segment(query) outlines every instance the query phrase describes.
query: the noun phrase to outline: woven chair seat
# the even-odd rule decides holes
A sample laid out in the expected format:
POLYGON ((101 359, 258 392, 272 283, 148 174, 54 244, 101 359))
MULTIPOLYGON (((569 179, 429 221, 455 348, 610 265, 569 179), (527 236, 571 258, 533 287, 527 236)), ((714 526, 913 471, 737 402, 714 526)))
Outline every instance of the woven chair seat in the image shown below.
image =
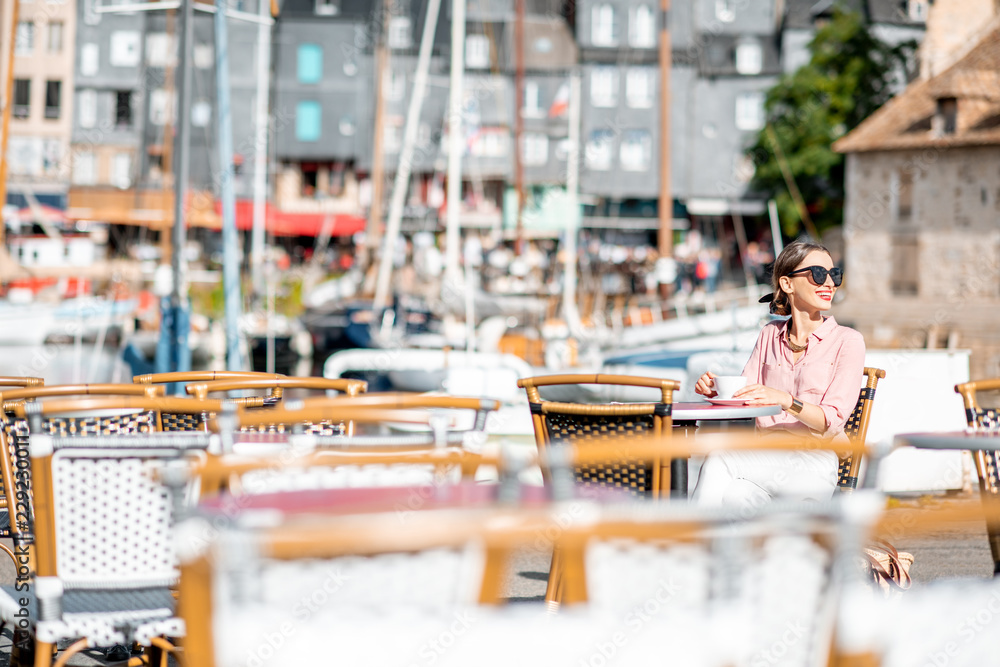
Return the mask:
POLYGON ((60 620, 35 621, 38 617, 38 605, 33 590, 17 591, 14 586, 3 586, 0 592, 0 613, 5 622, 16 623, 15 615, 21 608, 18 602, 26 598, 31 621, 36 625, 35 631, 41 641, 54 642, 70 639, 87 638, 91 646, 104 646, 136 640, 146 644, 151 637, 165 635, 170 636, 183 634, 183 624, 173 617, 175 602, 171 589, 164 587, 115 590, 66 590, 61 597, 63 614, 60 620), (132 631, 127 637, 123 629, 127 627, 132 631))
POLYGON ((442 473, 436 472, 432 465, 367 465, 363 466, 343 466, 280 471, 264 470, 245 473, 241 479, 243 492, 253 495, 306 490, 434 485, 458 483, 461 479, 461 469, 456 466, 442 473))
POLYGON ((892 600, 866 597, 867 590, 845 598, 846 606, 841 612, 843 617, 857 619, 851 626, 858 632, 864 632, 865 649, 871 648, 882 667, 910 667, 914 665, 939 664, 951 667, 980 667, 995 663, 997 653, 996 634, 991 631, 1000 607, 1000 580, 942 580, 915 587, 903 596, 892 600), (882 623, 883 619, 892 619, 892 623, 882 623))

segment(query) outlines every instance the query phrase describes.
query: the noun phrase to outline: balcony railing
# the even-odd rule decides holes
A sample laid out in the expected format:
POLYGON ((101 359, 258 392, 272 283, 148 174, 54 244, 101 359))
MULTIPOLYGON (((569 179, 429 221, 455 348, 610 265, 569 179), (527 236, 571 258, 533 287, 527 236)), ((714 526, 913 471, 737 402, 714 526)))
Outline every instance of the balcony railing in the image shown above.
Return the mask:
POLYGON ((58 119, 61 114, 61 107, 50 107, 45 107, 44 116, 47 119, 58 119))
POLYGON ((17 119, 27 119, 30 115, 30 105, 17 105, 15 104, 12 109, 13 117, 17 119))

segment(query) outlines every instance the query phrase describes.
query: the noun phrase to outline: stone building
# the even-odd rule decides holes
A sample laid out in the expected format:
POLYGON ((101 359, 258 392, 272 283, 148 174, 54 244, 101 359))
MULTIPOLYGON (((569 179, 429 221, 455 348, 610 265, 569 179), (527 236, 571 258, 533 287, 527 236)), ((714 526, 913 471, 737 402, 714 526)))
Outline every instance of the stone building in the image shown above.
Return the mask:
POLYGON ((939 347, 946 345, 972 349, 972 377, 1000 376, 1000 108, 1000 20, 995 18, 985 36, 947 69, 929 78, 918 80, 833 146, 847 156, 845 223, 846 299, 837 316, 859 328, 872 347, 939 347))
MULTIPOLYGON (((20 0, 15 42, 11 122, 7 157, 9 161, 9 178, 6 204, 21 209, 33 201, 58 209, 64 208, 69 175, 69 148, 73 113, 74 47, 77 15, 75 3, 29 2, 20 0)), ((10 22, 13 17, 13 2, 3 2, 0 11, 0 81, 6 81, 10 22)), ((0 97, 6 92, 0 86, 0 97)))

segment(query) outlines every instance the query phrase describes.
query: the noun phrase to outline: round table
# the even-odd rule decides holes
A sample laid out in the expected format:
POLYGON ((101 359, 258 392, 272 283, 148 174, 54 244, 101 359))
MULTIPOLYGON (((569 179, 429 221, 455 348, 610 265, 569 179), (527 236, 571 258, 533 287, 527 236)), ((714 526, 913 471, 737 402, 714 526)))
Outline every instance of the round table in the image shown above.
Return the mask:
MULTIPOLYGON (((674 427, 680 431, 676 434, 682 437, 690 437, 697 428, 697 423, 701 421, 724 421, 745 420, 780 414, 782 410, 778 405, 731 406, 715 405, 706 401, 680 402, 672 405, 671 413, 674 427)), ((686 498, 688 494, 688 458, 671 460, 670 492, 672 497, 686 498)))
MULTIPOLYGON (((985 492, 979 495, 984 506, 995 505, 1000 499, 995 491, 997 487, 996 472, 1000 463, 1000 432, 992 431, 963 431, 903 433, 894 436, 894 446, 910 446, 918 448, 946 450, 971 450, 976 461, 977 473, 980 477, 980 483, 986 487, 985 492)), ((988 538, 994 563, 994 577, 1000 577, 1000 525, 987 520, 986 525, 988 538)))
POLYGON ((948 431, 946 432, 925 432, 897 434, 894 438, 894 444, 898 446, 910 446, 929 449, 985 450, 1000 450, 1000 433, 984 431, 948 431))

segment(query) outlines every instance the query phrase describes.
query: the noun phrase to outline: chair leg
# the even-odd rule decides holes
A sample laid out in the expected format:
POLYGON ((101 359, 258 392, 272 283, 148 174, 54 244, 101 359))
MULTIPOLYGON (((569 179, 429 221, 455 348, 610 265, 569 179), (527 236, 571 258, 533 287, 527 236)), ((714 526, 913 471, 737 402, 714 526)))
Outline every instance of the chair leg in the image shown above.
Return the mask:
POLYGON ((551 609, 557 608, 560 601, 560 588, 562 573, 562 559, 560 551, 558 547, 554 547, 553 552, 545 596, 546 605, 551 609))
POLYGON ((34 638, 27 632, 19 628, 15 625, 12 629, 12 642, 10 664, 18 667, 33 665, 35 651, 34 638))
POLYGON ((52 661, 55 650, 55 645, 53 644, 40 642, 35 642, 34 647, 34 667, 52 667, 52 661))

